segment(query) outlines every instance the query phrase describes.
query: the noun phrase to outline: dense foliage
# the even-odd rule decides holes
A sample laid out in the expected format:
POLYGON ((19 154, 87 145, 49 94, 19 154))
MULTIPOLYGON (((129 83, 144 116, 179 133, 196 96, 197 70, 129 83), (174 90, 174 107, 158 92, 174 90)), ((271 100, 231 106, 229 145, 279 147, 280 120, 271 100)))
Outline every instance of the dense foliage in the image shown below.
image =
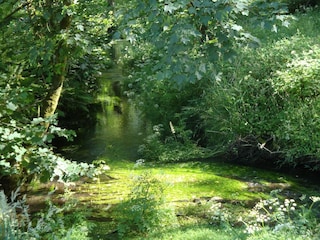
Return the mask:
POLYGON ((161 1, 137 2, 132 1, 133 5, 137 11, 118 14, 125 23, 119 30, 132 44, 135 54, 126 59, 129 68, 133 66, 134 71, 130 71, 127 95, 137 99, 139 108, 155 127, 155 132, 140 149, 140 153, 147 158, 171 161, 199 156, 206 156, 210 153, 203 148, 210 149, 212 154, 227 152, 237 159, 252 162, 259 161, 267 165, 276 163, 280 165, 287 164, 315 170, 319 168, 317 144, 317 103, 318 59, 315 25, 302 14, 298 15, 298 19, 292 20, 291 16, 286 14, 285 3, 291 8, 312 14, 306 7, 314 4, 313 2, 303 3, 292 1, 271 2, 265 1, 191 1, 165 2, 161 1), (281 38, 287 35, 291 40, 281 38))
POLYGON ((75 211, 72 209, 76 206, 71 202, 62 207, 56 206, 50 203, 47 210, 39 214, 37 221, 33 221, 28 208, 25 197, 21 199, 19 195, 18 191, 13 192, 9 200, 1 190, 0 195, 0 233, 1 239, 9 240, 30 239, 46 239, 54 240, 63 239, 68 240, 72 239, 77 240, 83 240, 88 239, 89 225, 85 219, 83 214, 75 211), (64 212, 73 210, 72 214, 64 215, 64 212))
MULTIPOLYGON (((99 74, 110 62, 108 49, 110 30, 113 23, 108 3, 104 1, 73 1, 69 0, 25 1, 0 1, 0 53, 1 57, 0 68, 0 169, 0 183, 7 196, 14 190, 21 185, 29 184, 32 180, 66 182, 75 180, 82 176, 93 177, 100 173, 94 164, 72 162, 55 153, 52 143, 54 138, 59 137, 71 140, 75 136, 74 132, 62 128, 58 123, 62 116, 67 120, 71 114, 75 118, 79 117, 84 119, 62 125, 80 128, 83 122, 94 117, 89 116, 90 109, 95 103, 95 93, 98 89, 96 79, 99 74), (65 100, 60 102, 61 94, 65 100)), ((27 206, 22 203, 19 198, 12 197, 9 204, 2 191, 0 197, 1 210, 0 227, 1 236, 5 239, 81 239, 86 239, 87 226, 80 218, 76 221, 77 215, 63 216, 64 212, 70 209, 51 206, 47 213, 38 217, 38 222, 32 221, 27 211, 27 206), (18 216, 18 211, 24 212, 18 216)))
POLYGON ((94 106, 97 87, 96 77, 109 61, 108 52, 109 34, 108 29, 112 27, 113 21, 111 16, 107 10, 109 6, 105 1, 94 1, 89 4, 85 1, 9 1, 1 2, 1 34, 0 38, 1 58, 0 68, 1 104, 0 116, 1 122, 0 132, 1 166, 0 171, 1 175, 0 181, 6 183, 3 187, 9 190, 24 182, 28 182, 35 177, 44 181, 55 178, 62 181, 71 180, 76 176, 83 175, 89 170, 93 173, 93 166, 86 164, 79 165, 66 160, 54 153, 51 144, 55 136, 70 138, 75 134, 58 127, 57 112, 66 119, 81 117, 84 120, 75 120, 63 125, 70 127, 81 127, 81 123, 93 118, 89 114, 89 107, 94 106), (56 110, 62 93, 64 99, 56 110), (100 31, 105 28, 105 32, 100 31))
POLYGON ((206 122, 207 134, 212 136, 211 146, 222 141, 226 145, 232 142, 230 151, 234 151, 238 158, 248 161, 263 161, 263 159, 278 161, 279 166, 286 163, 301 168, 307 167, 315 170, 319 168, 319 156, 317 144, 319 126, 317 119, 317 84, 319 80, 318 61, 318 47, 317 39, 319 34, 316 30, 316 25, 319 20, 315 20, 319 10, 313 10, 308 15, 302 14, 298 15, 297 22, 287 30, 286 38, 281 39, 281 33, 272 37, 258 49, 252 49, 248 48, 242 49, 238 59, 233 65, 225 64, 221 67, 223 75, 220 81, 213 85, 203 105, 202 112, 206 122), (210 102, 214 104, 210 108, 210 102))
MULTIPOLYGON (((287 14, 285 4, 266 1, 190 1, 166 2, 160 1, 132 2, 132 4, 137 11, 125 13, 120 11, 119 17, 126 24, 120 25, 121 34, 132 43, 134 54, 126 60, 129 68, 134 67, 130 71, 127 95, 136 99, 139 107, 156 130, 153 135, 146 139, 146 144, 140 147, 140 152, 147 158, 169 161, 208 155, 204 148, 212 150, 212 154, 227 152, 242 160, 249 161, 263 161, 267 159, 272 165, 276 160, 279 165, 288 164, 318 169, 317 131, 318 127, 316 117, 317 107, 315 103, 317 97, 316 88, 318 75, 317 70, 317 48, 314 47, 316 38, 308 38, 296 31, 296 26, 291 16, 287 14), (292 36, 290 40, 280 39, 288 25, 292 36)), ((307 34, 311 34, 313 30, 305 28, 307 34)), ((311 28, 315 25, 309 21, 307 25, 311 28)), ((290 2, 291 6, 298 6, 290 2)))
POLYGON ((304 9, 309 7, 313 7, 317 5, 318 3, 318 1, 316 0, 282 0, 280 1, 288 5, 288 8, 291 13, 293 13, 304 9))
MULTIPOLYGON (((12 0, 0 1, 0 100, 0 182, 7 195, 15 188, 34 179, 66 182, 85 175, 92 178, 101 172, 92 164, 72 162, 55 153, 52 141, 57 137, 72 139, 74 132, 63 129, 61 125, 77 129, 81 124, 95 121, 92 112, 96 106, 97 78, 110 64, 110 46, 113 39, 126 39, 129 43, 123 58, 128 76, 126 91, 127 96, 134 99, 144 116, 153 126, 153 132, 138 150, 147 160, 176 161, 229 153, 238 160, 266 165, 270 162, 319 170, 320 166, 319 137, 320 123, 318 119, 319 106, 320 51, 319 42, 319 8, 307 8, 316 5, 315 1, 286 0, 274 2, 266 0, 191 0, 160 0, 128 1, 82 0, 12 0), (288 12, 287 3, 291 13, 298 10, 296 23, 288 12)), ((307 238, 317 234, 318 218, 310 211, 319 198, 313 197, 311 207, 296 211, 297 203, 292 199, 287 199, 282 203, 278 198, 259 202, 244 219, 231 222, 228 212, 222 210, 221 203, 211 202, 201 203, 204 207, 202 212, 209 224, 228 226, 229 234, 233 224, 242 224, 246 232, 243 238, 254 239, 269 237, 271 232, 280 238, 291 237, 298 234, 307 238)), ((146 174, 140 176, 129 197, 117 207, 118 235, 145 234, 153 230, 161 230, 177 219, 172 209, 164 208, 163 187, 152 175, 146 174)), ((78 215, 64 216, 64 220, 70 221, 70 226, 59 218, 64 210, 51 206, 38 222, 30 221, 26 208, 14 195, 11 203, 0 191, 0 233, 13 238, 28 237, 32 238, 49 237, 55 232, 58 238, 78 238, 81 231, 88 232, 87 226, 81 215, 75 224, 71 223, 78 215), (23 211, 20 216, 16 216, 17 208, 23 211)))

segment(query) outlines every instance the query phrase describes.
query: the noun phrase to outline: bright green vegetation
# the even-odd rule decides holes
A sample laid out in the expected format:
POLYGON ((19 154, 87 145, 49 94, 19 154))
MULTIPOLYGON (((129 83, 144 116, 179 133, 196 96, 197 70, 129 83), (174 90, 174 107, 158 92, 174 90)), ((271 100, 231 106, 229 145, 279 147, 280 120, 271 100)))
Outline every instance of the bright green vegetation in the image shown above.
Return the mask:
MULTIPOLYGON (((285 179, 282 174, 247 168, 239 166, 231 165, 222 162, 218 163, 212 162, 208 163, 191 161, 193 162, 181 163, 163 164, 157 165, 151 164, 144 166, 136 167, 130 162, 124 162, 118 166, 117 162, 113 168, 113 163, 109 164, 112 168, 108 174, 111 179, 107 181, 107 184, 102 183, 97 185, 87 185, 91 192, 90 187, 98 189, 102 197, 109 197, 109 203, 117 203, 128 191, 128 184, 133 176, 138 175, 142 172, 148 170, 152 171, 152 174, 168 186, 168 200, 172 201, 187 200, 194 198, 203 198, 218 197, 227 200, 241 201, 250 200, 255 200, 261 198, 267 198, 268 190, 273 189, 272 184, 276 186, 286 188, 293 187, 292 179, 285 179), (264 188, 265 192, 251 191, 247 183, 252 180, 256 183, 261 184, 260 188, 264 188)), ((97 198, 97 203, 101 202, 97 198)))
MULTIPOLYGON (((290 200, 297 210, 288 213, 293 220, 289 223, 296 228, 300 228, 299 221, 310 221, 310 226, 306 225, 305 235, 309 240, 316 232, 312 232, 310 228, 315 223, 312 214, 306 209, 300 213, 300 208, 310 204, 309 196, 317 195, 316 187, 309 184, 306 188, 299 179, 280 173, 241 166, 230 165, 222 162, 214 162, 193 161, 182 163, 156 164, 139 162, 135 163, 123 161, 121 162, 108 162, 112 169, 107 172, 108 176, 101 177, 98 182, 84 185, 80 191, 91 193, 80 200, 86 207, 90 204, 93 209, 90 215, 96 224, 91 235, 94 238, 106 239, 120 235, 120 239, 141 239, 154 239, 183 239, 204 239, 205 234, 210 234, 209 239, 216 237, 220 239, 259 239, 259 237, 276 236, 289 237, 283 232, 270 235, 268 225, 277 221, 277 225, 283 224, 288 220, 280 213, 269 209, 269 205, 279 205, 290 200), (266 218, 275 219, 265 221, 263 225, 258 224, 257 229, 249 234, 245 232, 250 230, 259 216, 254 215, 257 207, 253 206, 264 203, 269 212, 261 211, 261 215, 265 214, 266 218), (294 200, 305 195, 305 200, 294 200), (244 220, 239 220, 241 216, 244 220)), ((290 237, 297 233, 292 231, 290 237)), ((316 210, 311 206, 312 211, 316 210)))
POLYGON ((215 239, 224 240, 229 240, 234 239, 233 235, 226 232, 220 230, 212 229, 213 228, 209 226, 207 227, 204 226, 200 227, 191 227, 187 229, 174 230, 164 233, 159 233, 153 235, 155 236, 151 236, 150 239, 161 240, 167 239, 188 240, 194 240, 192 239, 201 240, 207 239, 210 240, 217 240, 215 239))
MULTIPOLYGON (((128 92, 143 104, 139 107, 154 126, 154 135, 150 136, 140 151, 146 158, 161 161, 177 161, 208 154, 228 153, 231 157, 243 162, 267 166, 271 165, 296 167, 317 170, 319 166, 317 162, 319 129, 318 113, 319 47, 318 43, 319 35, 318 25, 319 21, 319 8, 295 14, 296 20, 284 19, 283 25, 273 29, 276 33, 259 27, 261 24, 269 26, 271 22, 250 21, 242 15, 238 23, 244 25, 239 34, 247 36, 246 31, 259 38, 260 42, 250 42, 246 44, 237 41, 229 45, 235 52, 224 55, 223 49, 216 49, 224 58, 219 58, 215 61, 206 59, 201 56, 213 57, 211 40, 203 43, 199 40, 199 46, 196 50, 192 40, 177 48, 171 47, 164 55, 154 53, 159 45, 147 36, 142 39, 153 45, 151 52, 144 51, 143 55, 132 60, 135 67, 128 81, 134 86, 128 92), (176 70, 170 70, 162 65, 171 65, 176 70), (156 66, 162 66, 163 70, 155 71, 156 66), (182 78, 186 80, 182 83, 178 80, 182 78), (189 53, 188 57, 184 56, 185 51, 189 53), (173 60, 181 57, 183 61, 173 60), (191 68, 185 69, 185 64, 191 68), (143 77, 147 72, 148 78, 143 77), (171 56, 173 54, 169 61, 167 55, 171 56)), ((212 40, 218 37, 208 30, 205 36, 212 40)), ((180 21, 181 15, 171 16, 171 21, 180 21)), ((161 41, 170 43, 170 36, 164 35, 161 41)), ((183 19, 191 24, 193 19, 183 19)), ((143 26, 150 32, 150 25, 143 26)), ((227 42, 221 46, 229 46, 227 42)), ((143 41, 138 44, 140 48, 143 41)))
MULTIPOLYGON (((64 216, 65 223, 54 220, 57 216, 61 221, 62 209, 51 206, 46 214, 41 214, 44 224, 50 229, 39 229, 42 225, 29 229, 36 231, 43 236, 50 233, 51 229, 59 229, 60 239, 74 239, 62 237, 68 232, 69 236, 75 239, 208 239, 288 239, 298 235, 298 239, 316 239, 317 229, 318 197, 311 197, 317 194, 317 186, 302 187, 301 180, 283 174, 241 166, 230 165, 220 162, 210 162, 192 161, 183 163, 167 164, 144 164, 125 161, 112 162, 108 164, 113 167, 98 178, 96 182, 79 185, 73 193, 65 193, 63 197, 71 199, 78 198, 77 210, 85 210, 86 215, 74 214, 64 216), (80 231, 88 233, 88 238, 84 238, 80 231), (218 180, 230 184, 217 184, 218 180), (73 227, 66 229, 71 222, 73 227), (83 217, 87 215, 88 221, 83 217)), ((70 201, 63 211, 75 208, 74 202, 70 201)), ((10 211, 11 207, 5 207, 1 211, 10 211)), ((9 206, 17 207, 17 203, 9 206)))
MULTIPOLYGON (((306 189, 296 179, 281 174, 235 165, 230 162, 261 166, 260 167, 320 171, 319 133, 320 87, 319 9, 315 1, 285 0, 274 2, 263 0, 200 0, 146 0, 118 1, 92 0, 21 0, 0 1, 0 143, 0 184, 4 192, 0 191, 0 237, 6 239, 189 239, 319 239, 319 194, 311 188, 306 189), (76 133, 85 135, 87 124, 94 126, 101 116, 97 112, 109 113, 114 110, 121 114, 121 99, 124 95, 137 106, 146 127, 153 130, 138 149, 141 159, 134 165, 126 151, 111 144, 105 146, 92 163, 90 156, 69 161, 58 152, 65 139, 72 140, 76 133), (24 197, 19 198, 16 188, 20 187, 36 197, 43 197, 42 186, 37 184, 49 181, 47 209, 30 216, 24 197), (101 75, 112 65, 121 65, 126 78, 107 84, 101 84, 101 75), (64 190, 59 189, 80 178, 83 183, 64 190), (113 157, 104 157, 104 151, 112 151, 113 157), (227 162, 214 161, 222 155, 227 162), (97 222, 93 228, 88 222, 97 222), (75 208, 85 212, 76 213, 75 208), (124 45, 118 50, 119 42, 124 45), (112 168, 108 172, 106 164, 112 168)), ((114 144, 120 135, 113 134, 114 144)), ((121 127, 120 121, 113 126, 121 127)))

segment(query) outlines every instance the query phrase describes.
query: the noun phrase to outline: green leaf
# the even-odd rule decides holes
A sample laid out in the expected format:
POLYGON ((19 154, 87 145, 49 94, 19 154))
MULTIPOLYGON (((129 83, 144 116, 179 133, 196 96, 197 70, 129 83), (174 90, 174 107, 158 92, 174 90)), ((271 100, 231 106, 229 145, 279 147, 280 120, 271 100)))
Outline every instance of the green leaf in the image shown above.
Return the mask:
POLYGON ((169 2, 171 3, 166 4, 164 7, 164 12, 169 12, 171 15, 176 9, 177 11, 178 7, 174 6, 173 3, 169 2))
POLYGON ((212 16, 201 16, 200 19, 200 23, 206 26, 208 26, 209 21, 210 23, 211 17, 212 16))
POLYGON ((14 132, 8 136, 8 140, 12 140, 24 137, 22 136, 23 135, 17 132, 14 132))
POLYGON ((9 169, 11 167, 9 162, 5 161, 6 160, 1 160, 0 163, 1 168, 8 168, 9 169))
POLYGON ((36 125, 37 125, 44 122, 45 121, 44 118, 40 117, 36 118, 33 118, 32 122, 31 123, 31 124, 36 125))
POLYGON ((76 27, 78 30, 83 31, 84 31, 84 26, 82 24, 78 24, 76 27))
POLYGON ((6 146, 5 144, 0 144, 0 151, 4 150, 6 146))
POLYGON ((18 108, 18 106, 11 102, 8 102, 6 106, 7 108, 8 109, 14 111, 18 108))
POLYGON ((234 23, 231 27, 231 29, 235 30, 236 31, 241 31, 243 29, 242 26, 235 24, 234 23))
POLYGON ((206 73, 206 64, 205 63, 201 63, 199 67, 199 71, 203 73, 206 73))
POLYGON ((21 162, 22 160, 23 155, 25 154, 27 150, 23 147, 21 147, 16 145, 14 146, 13 147, 13 148, 15 152, 15 159, 17 162, 21 162))
POLYGON ((210 44, 207 49, 208 60, 212 62, 218 61, 219 59, 219 48, 216 46, 212 44, 210 44))
POLYGON ((194 7, 190 7, 188 10, 189 13, 192 14, 196 14, 197 12, 195 8, 194 7))
POLYGON ((195 74, 197 78, 197 80, 200 80, 204 77, 197 71, 196 70, 195 74))
POLYGON ((243 3, 245 2, 238 1, 236 4, 236 12, 240 12, 242 15, 247 16, 249 15, 249 10, 246 8, 248 7, 247 4, 243 3))

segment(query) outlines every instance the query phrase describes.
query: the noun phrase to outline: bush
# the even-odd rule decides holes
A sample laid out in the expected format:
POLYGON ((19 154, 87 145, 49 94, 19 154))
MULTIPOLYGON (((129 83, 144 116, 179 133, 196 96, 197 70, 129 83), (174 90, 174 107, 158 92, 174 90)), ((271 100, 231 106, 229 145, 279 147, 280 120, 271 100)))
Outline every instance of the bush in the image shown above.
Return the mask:
POLYGON ((305 162, 304 164, 315 169, 320 169, 320 163, 318 162, 320 158, 320 154, 317 142, 320 140, 320 136, 318 133, 320 129, 320 123, 318 119, 318 115, 320 108, 319 102, 320 98, 320 90, 319 86, 320 82, 320 48, 315 46, 312 50, 302 52, 302 54, 296 55, 291 62, 288 63, 285 69, 277 71, 272 79, 272 83, 275 93, 283 100, 283 108, 279 114, 279 126, 275 132, 279 142, 286 154, 286 158, 289 163, 298 164, 294 159, 310 156, 314 158, 314 162, 305 162))
POLYGON ((46 212, 41 213, 40 217, 35 222, 28 212, 28 207, 26 204, 26 199, 24 198, 19 199, 18 191, 12 193, 10 201, 8 201, 3 191, 0 191, 0 237, 5 240, 40 239, 56 240, 60 239, 71 240, 81 240, 90 239, 87 237, 89 230, 89 226, 82 213, 73 213, 68 215, 64 215, 64 212, 75 208, 74 204, 63 206, 65 207, 57 207, 51 204, 46 212))
POLYGON ((191 131, 186 130, 182 128, 175 128, 171 122, 170 123, 173 132, 171 134, 172 136, 163 137, 163 127, 162 124, 154 126, 153 129, 154 133, 145 138, 144 144, 140 145, 138 151, 142 158, 153 161, 168 162, 184 161, 196 158, 204 158, 212 155, 214 153, 207 149, 198 146, 195 142, 190 139, 191 131), (166 138, 163 142, 162 138, 166 138))
POLYGON ((317 5, 318 3, 318 1, 316 0, 282 0, 280 1, 286 4, 287 4, 288 8, 291 13, 295 13, 294 12, 302 9, 306 7, 312 7, 317 5))
MULTIPOLYGON (((222 64, 221 69, 222 73, 221 80, 216 82, 206 94, 205 101, 198 110, 204 121, 208 143, 211 148, 227 146, 232 147, 224 150, 231 150, 236 157, 251 161, 261 161, 270 158, 280 165, 289 163, 293 166, 308 167, 314 169, 319 169, 319 162, 320 156, 317 146, 319 139, 319 126, 317 114, 319 107, 318 85, 319 79, 319 48, 315 46, 317 39, 314 34, 316 30, 313 19, 306 15, 301 15, 301 23, 295 23, 295 28, 290 31, 295 32, 289 39, 281 39, 271 43, 267 43, 258 49, 243 49, 237 61, 232 65, 222 64), (307 32, 296 32, 296 27, 307 32), (308 26, 302 29, 301 24, 308 26)), ((310 15, 318 13, 317 8, 310 15)))
MULTIPOLYGON (((312 239, 316 239, 319 234, 317 227, 318 223, 317 215, 318 209, 314 208, 314 204, 318 202, 320 199, 319 197, 309 197, 312 203, 307 207, 309 203, 301 203, 299 206, 294 199, 285 199, 282 201, 278 198, 274 198, 259 201, 253 209, 249 211, 247 215, 240 219, 245 225, 245 231, 248 235, 248 239, 312 239)), ((304 200, 305 196, 300 199, 304 200)))
POLYGON ((115 219, 118 225, 118 232, 121 238, 139 234, 145 234, 154 231, 158 231, 166 228, 175 226, 177 222, 173 209, 169 207, 165 204, 164 194, 165 186, 149 172, 144 172, 135 178, 133 183, 133 187, 126 201, 121 202, 116 208, 115 213, 115 219))
POLYGON ((187 218, 192 218, 192 217, 204 220, 206 224, 210 224, 211 226, 224 227, 230 227, 229 224, 232 220, 232 216, 230 212, 225 208, 221 202, 218 202, 214 200, 209 200, 195 199, 194 201, 189 203, 185 206, 183 208, 179 209, 179 214, 187 218))
POLYGON ((4 84, 5 80, 9 81, 9 77, 4 74, 0 76, 0 97, 3 101, 0 102, 0 119, 1 123, 0 130, 0 181, 3 185, 2 187, 9 193, 14 190, 21 184, 30 182, 34 177, 44 181, 55 179, 59 181, 72 181, 76 178, 85 175, 92 176, 96 173, 93 164, 72 162, 54 153, 53 149, 50 145, 53 139, 57 136, 70 139, 74 136, 73 132, 64 129, 57 126, 56 114, 49 119, 45 119, 40 117, 31 117, 36 114, 32 111, 26 112, 29 106, 35 104, 33 93, 29 88, 21 86, 17 87, 14 85, 4 84), (47 130, 45 126, 48 122, 50 125, 47 130))

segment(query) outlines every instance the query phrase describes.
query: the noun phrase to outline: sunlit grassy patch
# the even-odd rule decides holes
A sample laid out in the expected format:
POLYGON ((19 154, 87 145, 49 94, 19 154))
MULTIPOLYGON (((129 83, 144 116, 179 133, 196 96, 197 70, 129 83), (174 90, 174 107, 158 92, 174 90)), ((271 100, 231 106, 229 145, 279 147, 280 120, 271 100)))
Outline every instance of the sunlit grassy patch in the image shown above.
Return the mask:
POLYGON ((145 164, 137 166, 132 162, 128 161, 117 161, 108 163, 112 169, 107 173, 108 177, 102 177, 98 182, 86 184, 82 189, 91 193, 91 196, 89 201, 93 204, 116 204, 126 197, 129 192, 131 182, 133 177, 140 174, 144 171, 149 170, 161 181, 167 185, 167 198, 171 201, 191 201, 196 198, 204 198, 209 199, 214 197, 223 199, 226 201, 251 201, 268 198, 270 191, 277 189, 292 191, 295 190, 302 190, 292 177, 279 173, 251 168, 242 166, 232 165, 220 162, 202 162, 196 161, 184 163, 160 164, 145 164))
POLYGON ((193 226, 186 229, 177 229, 171 230, 161 233, 157 233, 150 236, 146 237, 135 238, 136 240, 141 239, 164 240, 170 239, 179 240, 229 240, 233 240, 235 236, 235 235, 221 229, 216 229, 211 226, 193 226))
MULTIPOLYGON (((160 178, 169 183, 169 190, 168 197, 172 200, 190 199, 194 198, 205 197, 207 198, 218 197, 230 200, 248 200, 248 195, 239 194, 245 190, 247 185, 244 182, 234 179, 218 176, 212 173, 205 173, 201 171, 190 171, 187 169, 181 169, 180 171, 172 170, 167 170, 164 172, 159 174, 160 178)), ((258 197, 253 194, 249 194, 254 198, 258 197)))
POLYGON ((166 186, 163 193, 167 203, 173 206, 181 228, 170 230, 145 237, 139 239, 231 239, 242 232, 241 228, 235 228, 236 233, 228 232, 234 228, 229 226, 227 231, 222 228, 206 225, 210 219, 208 213, 214 204, 221 204, 220 211, 232 213, 232 221, 237 219, 245 212, 252 207, 261 199, 270 199, 270 191, 281 189, 287 194, 302 195, 298 192, 308 194, 309 190, 299 184, 298 179, 276 172, 218 162, 209 162, 193 161, 182 163, 157 164, 153 163, 136 164, 130 161, 108 161, 111 170, 95 182, 83 185, 81 191, 88 194, 80 198, 86 208, 93 208, 91 219, 100 226, 100 222, 107 223, 108 228, 102 230, 98 227, 100 236, 105 236, 100 239, 110 239, 118 234, 110 234, 117 229, 114 212, 119 203, 127 201, 136 177, 148 172, 166 186), (204 236, 210 236, 210 238, 204 238, 204 236))

